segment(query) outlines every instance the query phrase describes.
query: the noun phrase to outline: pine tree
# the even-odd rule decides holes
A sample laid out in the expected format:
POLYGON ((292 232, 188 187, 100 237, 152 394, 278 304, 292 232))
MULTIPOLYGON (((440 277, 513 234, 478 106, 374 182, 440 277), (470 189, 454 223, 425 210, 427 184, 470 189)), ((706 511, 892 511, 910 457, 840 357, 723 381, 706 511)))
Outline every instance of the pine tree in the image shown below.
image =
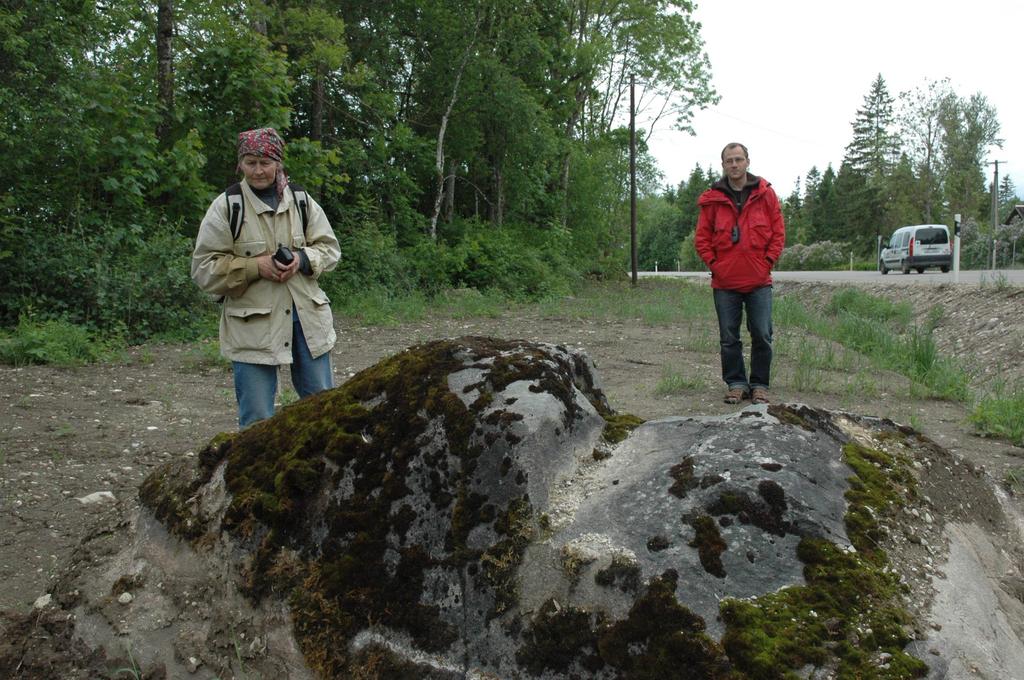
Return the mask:
POLYGON ((848 147, 835 185, 843 219, 844 240, 853 244, 864 253, 870 252, 878 234, 882 231, 885 218, 884 206, 890 201, 889 179, 899 155, 899 139, 894 132, 893 100, 880 73, 873 83, 862 108, 858 110, 853 124, 853 137, 848 147))
POLYGON ((889 93, 882 75, 880 73, 872 84, 870 92, 865 96, 863 108, 859 109, 853 122, 853 138, 846 148, 846 155, 843 162, 852 171, 863 175, 870 184, 877 185, 883 183, 898 159, 900 148, 899 139, 894 132, 895 120, 893 110, 894 99, 889 93))

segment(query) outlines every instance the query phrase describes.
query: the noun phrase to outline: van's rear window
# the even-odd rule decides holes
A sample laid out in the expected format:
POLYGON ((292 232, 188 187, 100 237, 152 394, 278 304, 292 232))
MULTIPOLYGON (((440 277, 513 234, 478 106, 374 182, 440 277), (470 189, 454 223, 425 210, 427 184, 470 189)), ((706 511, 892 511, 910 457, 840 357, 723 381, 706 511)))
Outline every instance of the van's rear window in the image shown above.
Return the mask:
POLYGON ((929 245, 944 244, 948 243, 948 234, 946 230, 934 228, 925 228, 916 230, 915 238, 918 243, 924 245, 929 245))

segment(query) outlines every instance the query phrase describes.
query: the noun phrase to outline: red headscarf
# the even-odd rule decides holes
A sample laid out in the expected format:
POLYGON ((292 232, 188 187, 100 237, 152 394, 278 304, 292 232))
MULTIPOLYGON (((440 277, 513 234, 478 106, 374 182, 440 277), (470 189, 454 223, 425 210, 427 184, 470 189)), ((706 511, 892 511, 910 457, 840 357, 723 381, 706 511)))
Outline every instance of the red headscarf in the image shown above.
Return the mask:
POLYGON ((275 183, 278 199, 282 199, 288 180, 283 165, 283 157, 285 142, 274 128, 264 128, 254 129, 239 133, 238 138, 238 151, 237 156, 239 160, 245 155, 249 154, 258 156, 267 157, 279 163, 275 179, 275 183))

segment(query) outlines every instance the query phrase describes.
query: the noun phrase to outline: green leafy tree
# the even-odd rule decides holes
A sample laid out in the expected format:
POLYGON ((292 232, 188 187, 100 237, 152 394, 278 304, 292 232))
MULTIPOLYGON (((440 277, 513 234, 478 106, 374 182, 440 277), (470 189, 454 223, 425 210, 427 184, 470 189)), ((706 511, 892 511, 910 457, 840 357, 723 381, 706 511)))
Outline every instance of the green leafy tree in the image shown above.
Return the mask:
POLYGON ((983 170, 984 162, 990 147, 1001 147, 1003 141, 998 137, 1000 128, 996 112, 983 94, 976 93, 967 98, 951 96, 944 98, 939 120, 943 128, 944 180, 945 192, 951 213, 977 216, 981 225, 986 222, 987 213, 990 209, 983 170))
POLYGON ((940 218, 942 212, 944 167, 943 152, 944 129, 941 119, 944 101, 955 96, 947 79, 937 81, 928 81, 926 85, 900 94, 900 111, 897 118, 905 151, 917 180, 916 200, 924 223, 932 223, 940 218))
POLYGON ((687 231, 682 221, 680 212, 665 196, 652 194, 641 199, 638 209, 638 260, 640 269, 647 271, 657 270, 664 271, 678 269, 678 255, 681 242, 687 231))

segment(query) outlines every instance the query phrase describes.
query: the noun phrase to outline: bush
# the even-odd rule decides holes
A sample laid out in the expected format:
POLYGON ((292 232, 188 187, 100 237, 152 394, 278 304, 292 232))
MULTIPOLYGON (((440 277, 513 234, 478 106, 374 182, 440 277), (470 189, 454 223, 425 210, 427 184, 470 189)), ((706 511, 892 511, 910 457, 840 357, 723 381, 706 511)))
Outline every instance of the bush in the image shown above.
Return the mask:
POLYGON ((549 295, 568 292, 574 275, 558 248, 549 243, 564 237, 557 230, 549 229, 547 234, 537 234, 538 228, 525 225, 505 225, 498 227, 473 223, 465 230, 462 240, 452 248, 452 255, 457 268, 453 273, 452 286, 474 288, 480 291, 497 290, 514 299, 539 299, 549 295))
POLYGON ((14 257, 3 260, 2 274, 8 282, 0 307, 0 316, 5 324, 12 325, 24 310, 33 308, 37 319, 60 319, 92 329, 118 330, 130 344, 139 342, 159 333, 180 337, 193 336, 194 311, 202 304, 203 296, 190 279, 191 239, 180 234, 178 226, 162 222, 155 224, 118 224, 103 222, 46 234, 47 246, 33 252, 31 257, 14 257))
POLYGON ((823 241, 811 244, 797 244, 784 248, 777 266, 779 270, 795 271, 808 270, 829 270, 848 263, 849 259, 850 246, 843 242, 823 241))
POLYGON ((14 331, 0 333, 0 362, 17 366, 33 364, 51 364, 63 366, 79 365, 109 359, 123 349, 124 343, 119 335, 109 335, 101 340, 93 332, 81 326, 55 319, 39 320, 27 315, 23 315, 14 331))

